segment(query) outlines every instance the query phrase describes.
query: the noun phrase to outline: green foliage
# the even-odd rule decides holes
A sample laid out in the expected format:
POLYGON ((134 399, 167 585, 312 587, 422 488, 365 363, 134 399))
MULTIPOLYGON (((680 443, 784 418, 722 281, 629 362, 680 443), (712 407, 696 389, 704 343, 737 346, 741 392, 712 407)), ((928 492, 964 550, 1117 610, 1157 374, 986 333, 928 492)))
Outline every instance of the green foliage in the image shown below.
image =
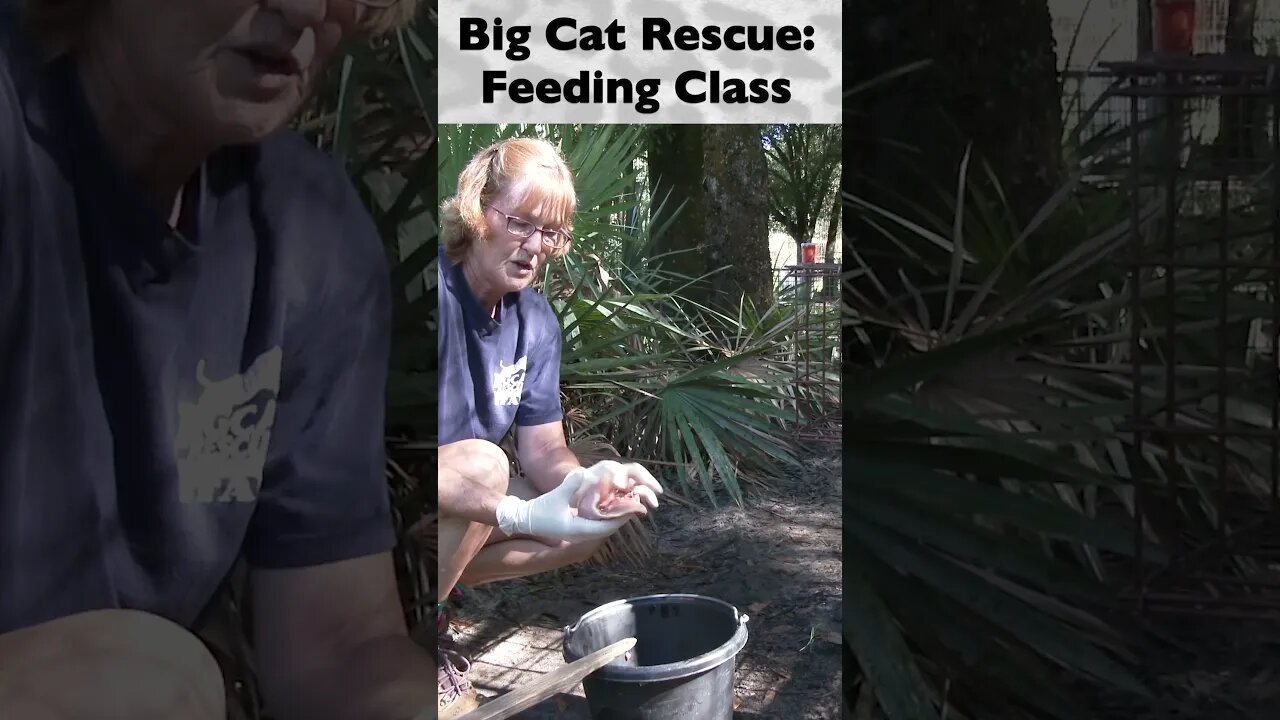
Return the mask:
POLYGON ((434 436, 436 391, 434 338, 436 225, 435 218, 435 174, 436 16, 434 4, 423 4, 413 24, 370 42, 362 39, 351 44, 323 78, 311 105, 301 115, 296 126, 342 162, 381 232, 392 267, 395 324, 388 391, 389 425, 393 428, 411 428, 419 440, 434 436))
POLYGON ((421 640, 434 629, 430 611, 436 568, 435 508, 436 376, 436 224, 435 201, 437 4, 431 0, 423 2, 410 25, 375 39, 355 38, 331 64, 311 102, 297 120, 296 127, 342 163, 381 234, 391 269, 393 312, 392 346, 387 390, 388 482, 399 543, 395 556, 401 597, 410 631, 421 640))
POLYGON ((842 127, 837 125, 767 125, 762 132, 770 178, 769 205, 771 219, 778 224, 798 243, 812 238, 816 225, 830 207, 840 176, 842 140, 842 127))
POLYGON ((957 201, 954 227, 946 235, 850 197, 852 205, 917 235, 910 252, 921 262, 943 252, 932 271, 950 278, 943 286, 918 288, 908 283, 910 298, 887 298, 867 289, 885 287, 856 254, 847 328, 878 361, 874 368, 850 373, 845 400, 845 557, 854 574, 865 583, 860 601, 849 605, 846 627, 851 648, 875 685, 880 704, 895 718, 938 717, 933 707, 947 705, 972 718, 1075 718, 1082 713, 1056 683, 1051 664, 1139 692, 1138 682, 1104 648, 1118 648, 1117 635, 1084 608, 1105 598, 1104 588, 1085 570, 1101 551, 1131 555, 1132 535, 1091 518, 1083 507, 1098 487, 1124 493, 1111 469, 1097 465, 1093 444, 1106 445, 1096 431, 1082 436, 1080 453, 1069 453, 1040 437, 1082 422, 1068 411, 1072 390, 1062 387, 1046 360, 1018 347, 1025 339, 1052 332, 1059 319, 1061 294, 1081 267, 1042 268, 1040 282, 1016 292, 1015 281, 1001 282, 1001 276, 1034 274, 1017 250, 1042 227, 1052 210, 1004 244, 1004 253, 992 253, 1010 225, 995 215, 957 201), (871 622, 883 624, 886 613, 896 621, 876 631, 886 637, 872 645, 855 636, 871 622), (988 220, 970 229, 966 217, 988 220))
MULTIPOLYGON (((1062 671, 1138 693, 1118 634, 1087 611, 1112 600, 1119 569, 1135 566, 1134 484, 1165 492, 1181 487, 1178 527, 1212 527, 1218 514, 1209 483, 1227 481, 1246 495, 1265 496, 1265 448, 1245 438, 1227 441, 1232 471, 1223 479, 1210 449, 1183 446, 1176 464, 1163 447, 1138 446, 1120 429, 1131 417, 1138 392, 1147 409, 1167 406, 1168 375, 1161 364, 1171 353, 1181 359, 1176 380, 1178 424, 1209 427, 1218 408, 1239 425, 1265 426, 1271 413, 1254 402, 1258 384, 1243 367, 1230 368, 1225 387, 1212 366, 1229 339, 1204 331, 1221 321, 1241 330, 1270 307, 1229 290, 1225 309, 1213 301, 1224 282, 1232 289, 1263 278, 1258 272, 1177 271, 1178 293, 1169 298, 1167 277, 1151 273, 1135 285, 1123 264, 1135 232, 1141 243, 1164 243, 1173 208, 1149 190, 1132 196, 1085 182, 1120 136, 1109 130, 1085 143, 1069 133, 1063 150, 1074 174, 1022 224, 994 172, 964 153, 949 196, 927 205, 952 211, 943 218, 902 197, 895 211, 848 194, 844 201, 873 231, 845 251, 852 265, 845 287, 847 337, 862 366, 846 373, 846 555, 853 575, 864 583, 846 618, 847 641, 891 718, 935 717, 942 706, 974 718, 1073 718, 1085 714, 1059 684, 1062 671), (1137 389, 1130 362, 1136 352, 1150 362, 1137 389), (857 634, 888 616, 895 621, 869 641, 857 634), (865 259, 874 250, 899 259, 895 267, 865 259)), ((1172 238, 1180 257, 1191 262, 1217 252, 1214 224, 1181 217, 1172 238)), ((1265 246, 1265 224, 1248 205, 1233 209, 1232 257, 1257 258, 1265 246)), ((1170 561, 1166 550, 1181 539, 1151 517, 1142 534, 1149 571, 1170 561)), ((1193 188, 1178 187, 1176 203, 1188 202, 1193 188)))

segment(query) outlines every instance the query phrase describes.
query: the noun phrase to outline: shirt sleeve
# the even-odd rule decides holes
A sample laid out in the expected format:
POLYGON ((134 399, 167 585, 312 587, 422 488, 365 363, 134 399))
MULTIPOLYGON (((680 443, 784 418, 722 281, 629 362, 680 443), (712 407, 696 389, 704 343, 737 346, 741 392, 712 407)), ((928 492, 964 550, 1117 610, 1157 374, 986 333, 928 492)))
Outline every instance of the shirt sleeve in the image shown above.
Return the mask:
POLYGON ((542 310, 539 314, 541 335, 530 352, 521 402, 516 416, 516 425, 526 427, 559 421, 563 416, 560 394, 560 367, 562 355, 562 333, 558 318, 546 300, 542 298, 542 310))
POLYGON ((376 230, 362 208, 350 212, 346 231, 330 247, 313 248, 303 263, 324 262, 329 266, 317 275, 329 277, 298 327, 286 329, 286 350, 275 432, 259 499, 245 545, 248 562, 259 567, 296 567, 334 562, 391 550, 396 542, 386 479, 384 429, 391 318, 390 283, 386 259, 376 230))

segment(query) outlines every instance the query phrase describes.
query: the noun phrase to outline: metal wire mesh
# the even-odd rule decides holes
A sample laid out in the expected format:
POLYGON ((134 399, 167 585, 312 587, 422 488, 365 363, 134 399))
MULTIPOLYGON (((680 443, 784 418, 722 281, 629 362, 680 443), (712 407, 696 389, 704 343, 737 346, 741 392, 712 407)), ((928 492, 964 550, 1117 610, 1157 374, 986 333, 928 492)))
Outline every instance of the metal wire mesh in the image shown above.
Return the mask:
POLYGON ((840 265, 836 263, 808 263, 774 269, 775 285, 779 290, 779 301, 790 309, 796 320, 793 336, 794 340, 789 353, 792 367, 796 433, 800 439, 835 442, 840 442, 840 418, 839 414, 841 333, 840 309, 840 265))
MULTIPOLYGON (((1227 30, 1229 19, 1229 0, 1198 0, 1196 6, 1196 28, 1193 38, 1194 51, 1199 54, 1220 54, 1226 51, 1227 30)), ((1275 9, 1265 2, 1257 3, 1258 16, 1253 20, 1253 44, 1254 52, 1260 54, 1275 54, 1275 45, 1280 39, 1280 17, 1275 16, 1275 9)))
POLYGON ((1127 186, 1134 212, 1130 240, 1129 359, 1134 392, 1131 421, 1125 431, 1133 433, 1134 533, 1139 571, 1131 594, 1144 611, 1280 619, 1280 531, 1277 495, 1280 473, 1280 367, 1276 352, 1276 331, 1280 326, 1280 189, 1275 176, 1280 160, 1280 59, 1209 57, 1156 59, 1107 65, 1124 86, 1117 92, 1128 104, 1127 186), (1161 207, 1158 222, 1148 227, 1139 222, 1139 208, 1153 201, 1161 207), (1167 562, 1148 564, 1153 537, 1171 554, 1167 562), (1195 132, 1195 114, 1213 113, 1212 132, 1195 132))

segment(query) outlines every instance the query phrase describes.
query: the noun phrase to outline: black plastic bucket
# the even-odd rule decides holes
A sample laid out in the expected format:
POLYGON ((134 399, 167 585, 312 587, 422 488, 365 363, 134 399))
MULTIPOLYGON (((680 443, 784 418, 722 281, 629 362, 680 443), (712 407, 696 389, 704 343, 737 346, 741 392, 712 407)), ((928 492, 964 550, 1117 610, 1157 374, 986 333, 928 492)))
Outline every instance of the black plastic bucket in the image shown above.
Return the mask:
POLYGON ((631 651, 588 676, 583 683, 592 720, 732 720, 736 657, 747 641, 747 616, 728 603, 712 598, 687 593, 646 596, 610 602, 587 613, 572 625, 564 627, 563 655, 569 663, 625 638, 636 637, 637 644, 631 651))

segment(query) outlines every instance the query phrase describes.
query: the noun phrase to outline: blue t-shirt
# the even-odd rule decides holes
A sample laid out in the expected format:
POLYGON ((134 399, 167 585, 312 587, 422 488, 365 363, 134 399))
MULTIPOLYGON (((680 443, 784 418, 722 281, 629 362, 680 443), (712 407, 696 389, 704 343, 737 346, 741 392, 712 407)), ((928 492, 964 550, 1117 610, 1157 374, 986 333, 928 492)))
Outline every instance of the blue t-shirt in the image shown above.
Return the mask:
POLYGON ((533 288, 503 296, 494 319, 476 300, 459 266, 451 263, 441 249, 439 256, 439 381, 438 442, 442 445, 466 439, 484 439, 496 444, 502 441, 514 424, 525 427, 557 421, 562 418, 560 391, 561 327, 547 299, 533 288))
POLYGON ((253 566, 288 567, 331 562, 392 549, 395 541, 385 482, 384 419, 390 304, 388 269, 378 233, 340 167, 298 136, 283 131, 256 145, 224 149, 208 160, 186 191, 186 224, 173 231, 114 162, 93 122, 71 62, 39 63, 8 7, 0 7, 0 633, 91 608, 139 608, 190 626, 242 553, 253 566))

